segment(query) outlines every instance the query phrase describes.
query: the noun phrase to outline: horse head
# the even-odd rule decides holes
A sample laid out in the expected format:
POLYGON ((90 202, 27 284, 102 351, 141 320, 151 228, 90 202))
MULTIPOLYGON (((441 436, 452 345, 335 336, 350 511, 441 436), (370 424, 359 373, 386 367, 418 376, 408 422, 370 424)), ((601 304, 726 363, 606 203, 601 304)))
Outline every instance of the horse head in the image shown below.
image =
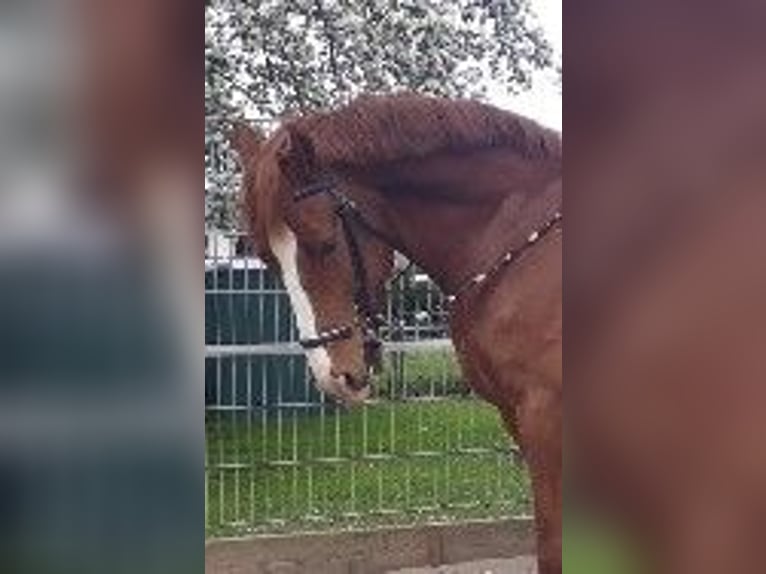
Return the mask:
POLYGON ((247 223, 257 252, 266 261, 278 268, 292 305, 300 338, 318 388, 346 403, 362 402, 370 394, 370 373, 380 361, 380 350, 375 333, 374 319, 382 309, 385 299, 385 282, 393 268, 393 249, 373 236, 364 225, 342 211, 350 206, 338 198, 360 198, 366 191, 355 184, 342 180, 322 166, 308 137, 284 127, 266 141, 249 128, 240 126, 234 131, 231 144, 238 153, 244 174, 243 194, 247 223), (303 191, 314 186, 320 191, 306 195, 303 191))

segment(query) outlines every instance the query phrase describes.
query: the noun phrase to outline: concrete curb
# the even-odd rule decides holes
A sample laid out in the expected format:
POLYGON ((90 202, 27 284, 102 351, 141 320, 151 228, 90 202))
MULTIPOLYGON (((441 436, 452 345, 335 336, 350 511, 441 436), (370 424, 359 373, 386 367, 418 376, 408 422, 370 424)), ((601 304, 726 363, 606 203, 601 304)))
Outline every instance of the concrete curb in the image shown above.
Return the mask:
POLYGON ((534 527, 531 519, 523 518, 496 522, 472 522, 444 525, 433 525, 362 532, 307 534, 213 540, 206 543, 205 572, 209 574, 380 574, 400 569, 464 563, 491 558, 514 558, 534 553, 534 527))

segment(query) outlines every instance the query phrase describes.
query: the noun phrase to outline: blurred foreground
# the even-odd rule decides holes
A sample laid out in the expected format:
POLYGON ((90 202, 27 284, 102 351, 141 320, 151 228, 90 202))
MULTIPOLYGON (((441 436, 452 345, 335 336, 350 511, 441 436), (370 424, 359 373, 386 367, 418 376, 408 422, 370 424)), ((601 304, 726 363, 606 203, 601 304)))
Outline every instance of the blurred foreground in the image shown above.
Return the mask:
MULTIPOLYGON (((634 547, 647 571, 674 574, 763 573, 763 534, 766 530, 766 365, 766 266, 762 251, 766 241, 766 105, 764 5, 756 2, 700 3, 647 1, 613 4, 589 1, 563 6, 568 39, 565 100, 567 213, 566 304, 567 389, 566 393, 568 513, 564 559, 568 572, 594 572, 580 560, 589 527, 580 517, 584 512, 613 521, 605 542, 634 547)), ((630 572, 630 563, 609 570, 630 572)))
POLYGON ((203 569, 203 470, 202 317, 200 267, 202 204, 202 10, 193 3, 172 1, 38 0, 0 4, 0 572, 145 573, 194 572, 203 569))

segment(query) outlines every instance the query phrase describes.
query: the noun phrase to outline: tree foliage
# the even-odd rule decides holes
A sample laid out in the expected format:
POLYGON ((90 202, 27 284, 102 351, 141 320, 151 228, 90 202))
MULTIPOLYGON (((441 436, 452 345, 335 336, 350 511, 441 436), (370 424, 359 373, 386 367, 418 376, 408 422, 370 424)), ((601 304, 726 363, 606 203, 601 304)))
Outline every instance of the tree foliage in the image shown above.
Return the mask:
POLYGON ((490 80, 511 92, 528 88, 535 70, 552 66, 552 51, 539 28, 533 25, 529 0, 207 0, 206 7, 205 86, 206 126, 206 225, 214 227, 231 227, 233 209, 232 190, 236 189, 236 166, 226 148, 224 125, 236 116, 270 123, 286 114, 321 109, 347 101, 360 93, 382 93, 404 89, 445 96, 484 97, 490 80))

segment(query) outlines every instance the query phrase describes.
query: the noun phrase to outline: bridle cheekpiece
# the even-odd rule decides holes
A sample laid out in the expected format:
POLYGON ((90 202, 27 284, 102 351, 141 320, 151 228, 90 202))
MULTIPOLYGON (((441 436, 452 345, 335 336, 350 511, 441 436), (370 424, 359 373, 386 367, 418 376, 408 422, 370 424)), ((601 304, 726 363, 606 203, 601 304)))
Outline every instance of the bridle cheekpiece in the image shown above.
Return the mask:
POLYGON ((354 298, 354 304, 357 316, 355 323, 343 325, 320 332, 317 336, 299 341, 300 346, 307 350, 320 348, 334 342, 351 339, 356 329, 361 329, 366 363, 376 369, 380 367, 380 353, 382 345, 379 335, 379 330, 384 321, 374 312, 367 271, 359 242, 353 228, 354 224, 365 229, 380 240, 381 234, 367 223, 353 201, 338 190, 340 179, 328 177, 301 189, 292 197, 296 203, 321 194, 328 194, 335 203, 334 213, 340 220, 351 261, 354 298))

